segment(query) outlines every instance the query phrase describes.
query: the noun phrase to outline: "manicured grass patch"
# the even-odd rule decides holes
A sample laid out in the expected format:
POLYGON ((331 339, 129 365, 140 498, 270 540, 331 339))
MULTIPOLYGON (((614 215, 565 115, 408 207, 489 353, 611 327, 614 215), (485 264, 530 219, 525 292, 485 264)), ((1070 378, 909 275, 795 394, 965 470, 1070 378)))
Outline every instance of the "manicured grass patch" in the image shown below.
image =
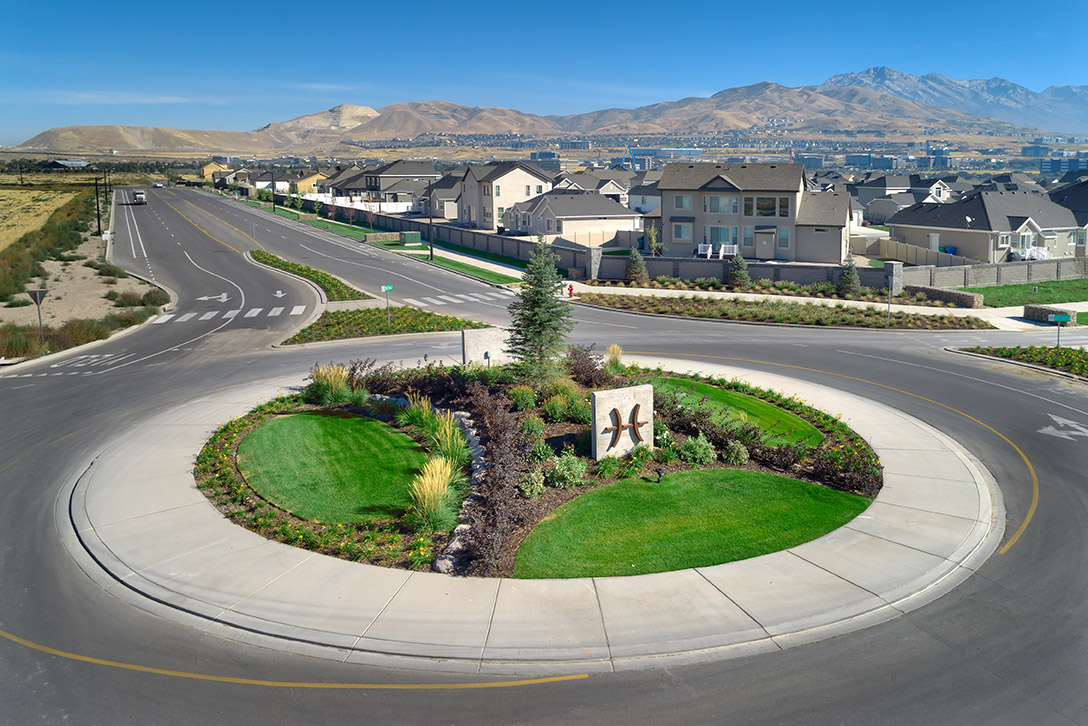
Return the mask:
POLYGON ((1076 319, 1077 324, 1082 325, 1088 325, 1088 312, 1078 312, 1076 319))
POLYGON ((334 232, 360 241, 364 240, 366 234, 372 231, 367 229, 320 219, 306 219, 302 223, 322 229, 334 232))
POLYGON ((1004 307, 1028 304, 1049 304, 1084 301, 1088 300, 1088 278, 1066 280, 975 288, 964 288, 965 291, 982 294, 984 304, 988 307, 1004 307), (1033 287, 1038 287, 1038 293, 1033 292, 1033 287))
POLYGON ((289 210, 277 205, 274 209, 274 212, 279 215, 292 219, 297 220, 299 219, 299 215, 297 212, 289 210))
POLYGON ((744 420, 761 428, 768 433, 773 442, 800 444, 808 448, 818 445, 825 437, 815 426, 796 415, 752 396, 727 390, 717 386, 685 379, 655 377, 645 380, 653 385, 656 391, 686 394, 686 403, 698 404, 704 396, 708 397, 705 405, 737 420, 744 420))
POLYGON ((969 350, 973 352, 996 357, 1026 362, 1075 374, 1088 376, 1088 351, 1078 348, 1064 347, 1060 348, 1041 346, 1022 346, 1020 347, 976 347, 969 350))
POLYGON ((870 225, 870 228, 873 229, 884 231, 889 231, 889 228, 887 226, 877 225, 870 225))
POLYGON ((440 242, 436 240, 433 244, 438 247, 462 253, 467 255, 524 269, 527 265, 527 261, 469 247, 446 242, 440 242))
POLYGON ((325 523, 354 523, 401 516, 411 503, 408 490, 411 480, 427 460, 427 454, 412 439, 380 421, 363 417, 325 415, 308 412, 273 418, 252 430, 239 445, 238 465, 250 486, 268 501, 300 517, 325 523))
POLYGON ((251 251, 253 258, 262 263, 313 281, 321 287, 330 301, 356 300, 371 299, 371 296, 346 284, 326 273, 307 266, 285 260, 262 250, 251 251))
MULTIPOLYGON (((483 281, 495 284, 508 284, 520 282, 520 278, 516 278, 511 276, 498 273, 444 257, 436 256, 433 260, 429 260, 431 263, 448 269, 462 273, 483 281)), ((427 255, 411 254, 410 257, 422 260, 428 260, 427 255)))
POLYGON ((590 491, 561 507, 534 529, 518 549, 513 576, 523 578, 560 578, 635 575, 719 564, 748 558, 793 547, 816 538, 847 523, 868 507, 869 499, 785 477, 746 470, 712 469, 670 473, 661 484, 639 478, 625 480, 590 491))
POLYGON ((620 249, 616 250, 607 250, 603 252, 604 255, 609 256, 630 256, 631 250, 629 249, 620 249))
POLYGON ((867 262, 869 267, 878 268, 884 268, 884 260, 875 259, 871 259, 867 262))
POLYGON ((460 330, 468 328, 487 328, 487 324, 437 314, 410 307, 396 307, 389 310, 390 322, 387 322, 387 310, 379 308, 327 311, 315 322, 289 339, 285 343, 302 343, 395 334, 460 330))
MULTIPOLYGON (((749 301, 734 299, 684 298, 586 293, 579 296, 582 302, 600 306, 648 313, 728 320, 782 323, 823 326, 839 326, 881 328, 887 327, 887 313, 883 307, 857 308, 838 304, 833 306, 772 300, 749 301)), ((891 327, 898 329, 987 329, 992 326, 977 318, 946 315, 927 315, 893 312, 891 318, 891 327)))

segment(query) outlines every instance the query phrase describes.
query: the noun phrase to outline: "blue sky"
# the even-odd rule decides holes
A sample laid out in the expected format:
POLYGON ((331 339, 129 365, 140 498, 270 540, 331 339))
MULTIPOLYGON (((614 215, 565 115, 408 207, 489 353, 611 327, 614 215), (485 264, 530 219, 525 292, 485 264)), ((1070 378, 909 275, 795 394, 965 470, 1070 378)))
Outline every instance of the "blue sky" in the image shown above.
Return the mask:
POLYGON ((1088 24, 1088 2, 1035 3, 964 0, 931 6, 896 3, 730 2, 466 2, 327 3, 163 1, 108 3, 57 1, 43 4, 21 3, 5 8, 6 31, 0 47, 0 144, 18 144, 48 127, 109 124, 233 130, 249 130, 347 102, 376 108, 400 101, 440 99, 468 105, 511 107, 526 112, 567 114, 710 95, 722 89, 770 80, 789 86, 819 84, 833 74, 883 65, 914 74, 937 72, 953 78, 1003 77, 1038 92, 1051 85, 1088 85, 1081 30, 1088 24))

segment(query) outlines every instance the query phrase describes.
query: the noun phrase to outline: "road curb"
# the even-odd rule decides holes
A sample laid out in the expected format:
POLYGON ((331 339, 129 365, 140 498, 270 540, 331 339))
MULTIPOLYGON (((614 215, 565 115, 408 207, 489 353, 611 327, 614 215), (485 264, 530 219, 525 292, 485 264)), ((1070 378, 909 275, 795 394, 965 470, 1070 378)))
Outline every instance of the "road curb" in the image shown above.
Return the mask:
POLYGON ((1088 377, 1082 376, 1068 372, 1043 366, 1025 361, 998 357, 957 348, 946 347, 942 349, 949 353, 982 359, 999 363, 1021 367, 1083 383, 1088 383, 1088 377))

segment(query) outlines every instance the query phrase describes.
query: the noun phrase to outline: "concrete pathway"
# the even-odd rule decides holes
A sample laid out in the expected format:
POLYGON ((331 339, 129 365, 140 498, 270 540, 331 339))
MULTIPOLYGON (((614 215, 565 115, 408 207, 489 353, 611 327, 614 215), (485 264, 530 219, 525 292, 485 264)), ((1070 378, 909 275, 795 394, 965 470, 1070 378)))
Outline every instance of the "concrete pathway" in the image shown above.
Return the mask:
MULTIPOLYGON (((700 363, 697 370, 724 376, 741 375, 756 384, 796 394, 818 408, 839 414, 872 443, 885 467, 885 487, 870 508, 852 522, 822 538, 785 551, 730 564, 643 576, 544 580, 458 578, 356 564, 269 541, 224 519, 195 487, 191 472, 197 451, 219 423, 246 412, 260 399, 301 382, 294 379, 243 387, 186 403, 119 437, 70 482, 58 501, 57 522, 68 547, 86 571, 109 591, 139 607, 226 637, 294 652, 378 665, 488 673, 575 673, 660 666, 777 650, 846 633, 887 620, 939 597, 972 574, 998 546, 1005 520, 999 491, 982 466, 952 440, 918 420, 865 398, 775 375, 700 363)), ((687 362, 645 359, 636 362, 684 370, 687 362)))

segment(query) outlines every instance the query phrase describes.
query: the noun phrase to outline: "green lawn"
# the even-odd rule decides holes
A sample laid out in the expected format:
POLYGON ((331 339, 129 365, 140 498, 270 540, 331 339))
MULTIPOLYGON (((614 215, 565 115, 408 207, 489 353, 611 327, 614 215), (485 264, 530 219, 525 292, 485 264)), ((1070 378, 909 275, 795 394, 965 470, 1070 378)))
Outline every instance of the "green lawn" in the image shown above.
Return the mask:
MULTIPOLYGON (((462 262, 442 257, 436 256, 430 263, 462 273, 483 281, 495 284, 507 284, 520 282, 520 278, 513 277, 481 268, 462 262)), ((411 254, 410 257, 422 260, 427 260, 429 255, 411 254)))
POLYGON ((884 260, 875 259, 871 259, 867 262, 869 267, 878 268, 884 268, 884 260))
POLYGON ((1088 312, 1078 312, 1076 319, 1077 324, 1082 325, 1088 325, 1088 312))
POLYGON ((427 460, 425 452, 411 439, 382 422, 364 417, 344 417, 314 413, 300 413, 274 418, 258 426, 243 439, 238 450, 238 465, 252 488, 268 500, 302 518, 328 523, 354 523, 399 516, 411 505, 408 489, 411 480, 427 460))
POLYGON ((435 246, 462 253, 467 255, 524 269, 527 265, 527 261, 473 248, 446 242, 440 242, 436 240, 435 246))
POLYGON ((825 437, 815 426, 794 414, 755 397, 727 390, 705 383, 673 378, 653 377, 646 380, 655 387, 655 391, 686 393, 691 403, 697 403, 705 396, 709 396, 706 405, 735 419, 745 417, 748 422, 761 428, 769 434, 775 442, 798 443, 808 447, 817 446, 825 437))
POLYGON ((1078 279, 976 288, 963 288, 967 291, 982 294, 986 307, 998 307, 1017 306, 1027 304, 1051 304, 1084 301, 1088 300, 1088 279, 1078 279), (1038 293, 1033 292, 1034 287, 1038 287, 1038 293))
POLYGON ((306 219, 303 223, 349 237, 360 241, 364 240, 365 235, 371 233, 372 230, 355 226, 330 221, 322 219, 306 219))
POLYGON ((286 260, 263 250, 253 250, 250 255, 260 263, 303 277, 312 281, 322 288, 330 301, 360 300, 371 299, 371 296, 346 284, 329 274, 322 271, 301 264, 286 260))
POLYGON ((776 475, 745 470, 709 469, 669 473, 660 484, 640 478, 625 480, 590 491, 556 510, 530 533, 517 552, 513 575, 520 578, 568 578, 647 574, 730 562, 782 550, 815 539, 845 524, 867 508, 869 499, 776 475))

